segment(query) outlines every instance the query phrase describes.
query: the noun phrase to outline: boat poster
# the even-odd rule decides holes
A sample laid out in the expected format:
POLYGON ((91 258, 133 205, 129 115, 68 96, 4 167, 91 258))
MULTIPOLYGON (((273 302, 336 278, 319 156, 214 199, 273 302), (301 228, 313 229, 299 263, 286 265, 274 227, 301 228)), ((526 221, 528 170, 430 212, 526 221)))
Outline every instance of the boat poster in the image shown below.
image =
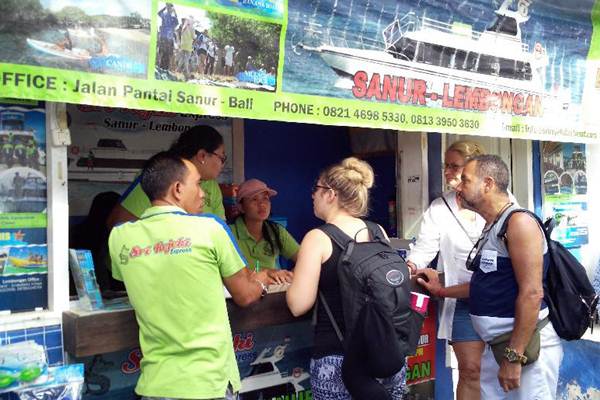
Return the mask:
POLYGON ((414 131, 428 131, 569 142, 600 142, 600 114, 595 111, 600 100, 600 0, 572 0, 566 9, 562 0, 447 0, 443 1, 335 0, 292 1, 278 0, 141 0, 133 2, 122 0, 34 0, 27 2, 4 0, 0 6, 0 37, 4 46, 0 59, 0 96, 102 106, 193 114, 414 131))
POLYGON ((47 221, 46 213, 47 199, 45 153, 46 146, 45 123, 45 112, 42 106, 22 104, 0 103, 0 310, 27 311, 39 308, 47 308, 47 235, 46 231, 47 221))
POLYGON ((564 143, 556 142, 543 142, 542 155, 543 197, 544 214, 545 218, 554 217, 556 224, 552 236, 568 248, 577 248, 589 243, 588 231, 589 219, 587 197, 587 183, 586 148, 585 144, 564 143))
POLYGON ((198 124, 208 125, 216 129, 223 137, 227 159, 219 178, 220 183, 233 183, 233 131, 231 118, 199 115, 129 109, 109 108, 94 106, 68 104, 67 111, 72 144, 67 148, 67 156, 69 179, 69 203, 71 215, 82 216, 87 215, 94 197, 99 193, 109 191, 123 193, 140 172, 144 164, 152 155, 169 148, 182 132, 198 124))

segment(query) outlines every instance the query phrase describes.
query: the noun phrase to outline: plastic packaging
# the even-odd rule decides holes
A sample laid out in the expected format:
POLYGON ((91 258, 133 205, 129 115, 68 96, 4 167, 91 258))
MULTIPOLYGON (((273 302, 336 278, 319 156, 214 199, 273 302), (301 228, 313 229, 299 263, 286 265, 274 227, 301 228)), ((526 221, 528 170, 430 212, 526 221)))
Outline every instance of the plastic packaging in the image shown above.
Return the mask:
POLYGON ((33 341, 25 341, 23 342, 0 346, 0 393, 9 392, 29 385, 35 383, 42 383, 46 381, 47 375, 47 363, 46 352, 43 346, 33 341))
POLYGON ((82 392, 84 380, 84 364, 72 364, 61 366, 48 368, 48 377, 47 381, 39 385, 33 385, 15 392, 19 395, 20 400, 80 400, 82 397, 82 392))

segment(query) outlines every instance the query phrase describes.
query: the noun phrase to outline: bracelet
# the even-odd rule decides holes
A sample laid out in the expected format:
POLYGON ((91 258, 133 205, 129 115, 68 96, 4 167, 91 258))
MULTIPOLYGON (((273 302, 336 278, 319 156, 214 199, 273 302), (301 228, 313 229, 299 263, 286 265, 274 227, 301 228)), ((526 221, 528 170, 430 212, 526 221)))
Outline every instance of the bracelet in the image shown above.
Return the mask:
POLYGON ((260 286, 262 290, 261 294, 261 298, 265 296, 268 293, 268 289, 266 285, 261 281, 257 279, 254 279, 254 281, 258 283, 260 286))
POLYGON ((445 288, 444 287, 440 287, 440 288, 434 295, 434 296, 442 298, 445 297, 442 293, 443 292, 445 288))

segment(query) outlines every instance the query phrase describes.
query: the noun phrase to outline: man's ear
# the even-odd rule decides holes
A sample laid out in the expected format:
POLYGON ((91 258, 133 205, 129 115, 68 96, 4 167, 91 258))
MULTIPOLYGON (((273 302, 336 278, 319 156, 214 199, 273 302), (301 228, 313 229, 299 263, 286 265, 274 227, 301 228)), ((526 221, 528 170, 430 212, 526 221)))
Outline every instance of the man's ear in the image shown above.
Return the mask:
POLYGON ((495 180, 491 177, 487 176, 483 178, 484 189, 486 193, 487 192, 488 192, 492 190, 492 189, 495 185, 495 180))
POLYGON ((169 190, 174 198, 178 201, 182 198, 183 191, 182 182, 178 181, 176 181, 170 186, 169 190))

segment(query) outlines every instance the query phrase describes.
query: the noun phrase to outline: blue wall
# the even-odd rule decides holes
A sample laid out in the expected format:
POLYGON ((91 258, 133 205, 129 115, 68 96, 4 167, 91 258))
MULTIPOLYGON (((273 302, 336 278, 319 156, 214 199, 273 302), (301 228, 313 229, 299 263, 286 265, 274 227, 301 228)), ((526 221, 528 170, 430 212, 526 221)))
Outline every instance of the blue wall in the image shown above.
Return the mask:
MULTIPOLYGON (((272 202, 272 215, 286 217, 288 221, 288 229, 299 242, 307 231, 322 223, 313 215, 310 189, 322 169, 351 155, 350 143, 347 128, 304 124, 285 123, 255 120, 245 120, 244 154, 245 160, 245 179, 256 178, 260 179, 279 192, 272 202)), ((371 219, 388 229, 388 200, 395 195, 395 156, 384 156, 367 159, 374 169, 376 174, 375 185, 371 193, 371 219)))

